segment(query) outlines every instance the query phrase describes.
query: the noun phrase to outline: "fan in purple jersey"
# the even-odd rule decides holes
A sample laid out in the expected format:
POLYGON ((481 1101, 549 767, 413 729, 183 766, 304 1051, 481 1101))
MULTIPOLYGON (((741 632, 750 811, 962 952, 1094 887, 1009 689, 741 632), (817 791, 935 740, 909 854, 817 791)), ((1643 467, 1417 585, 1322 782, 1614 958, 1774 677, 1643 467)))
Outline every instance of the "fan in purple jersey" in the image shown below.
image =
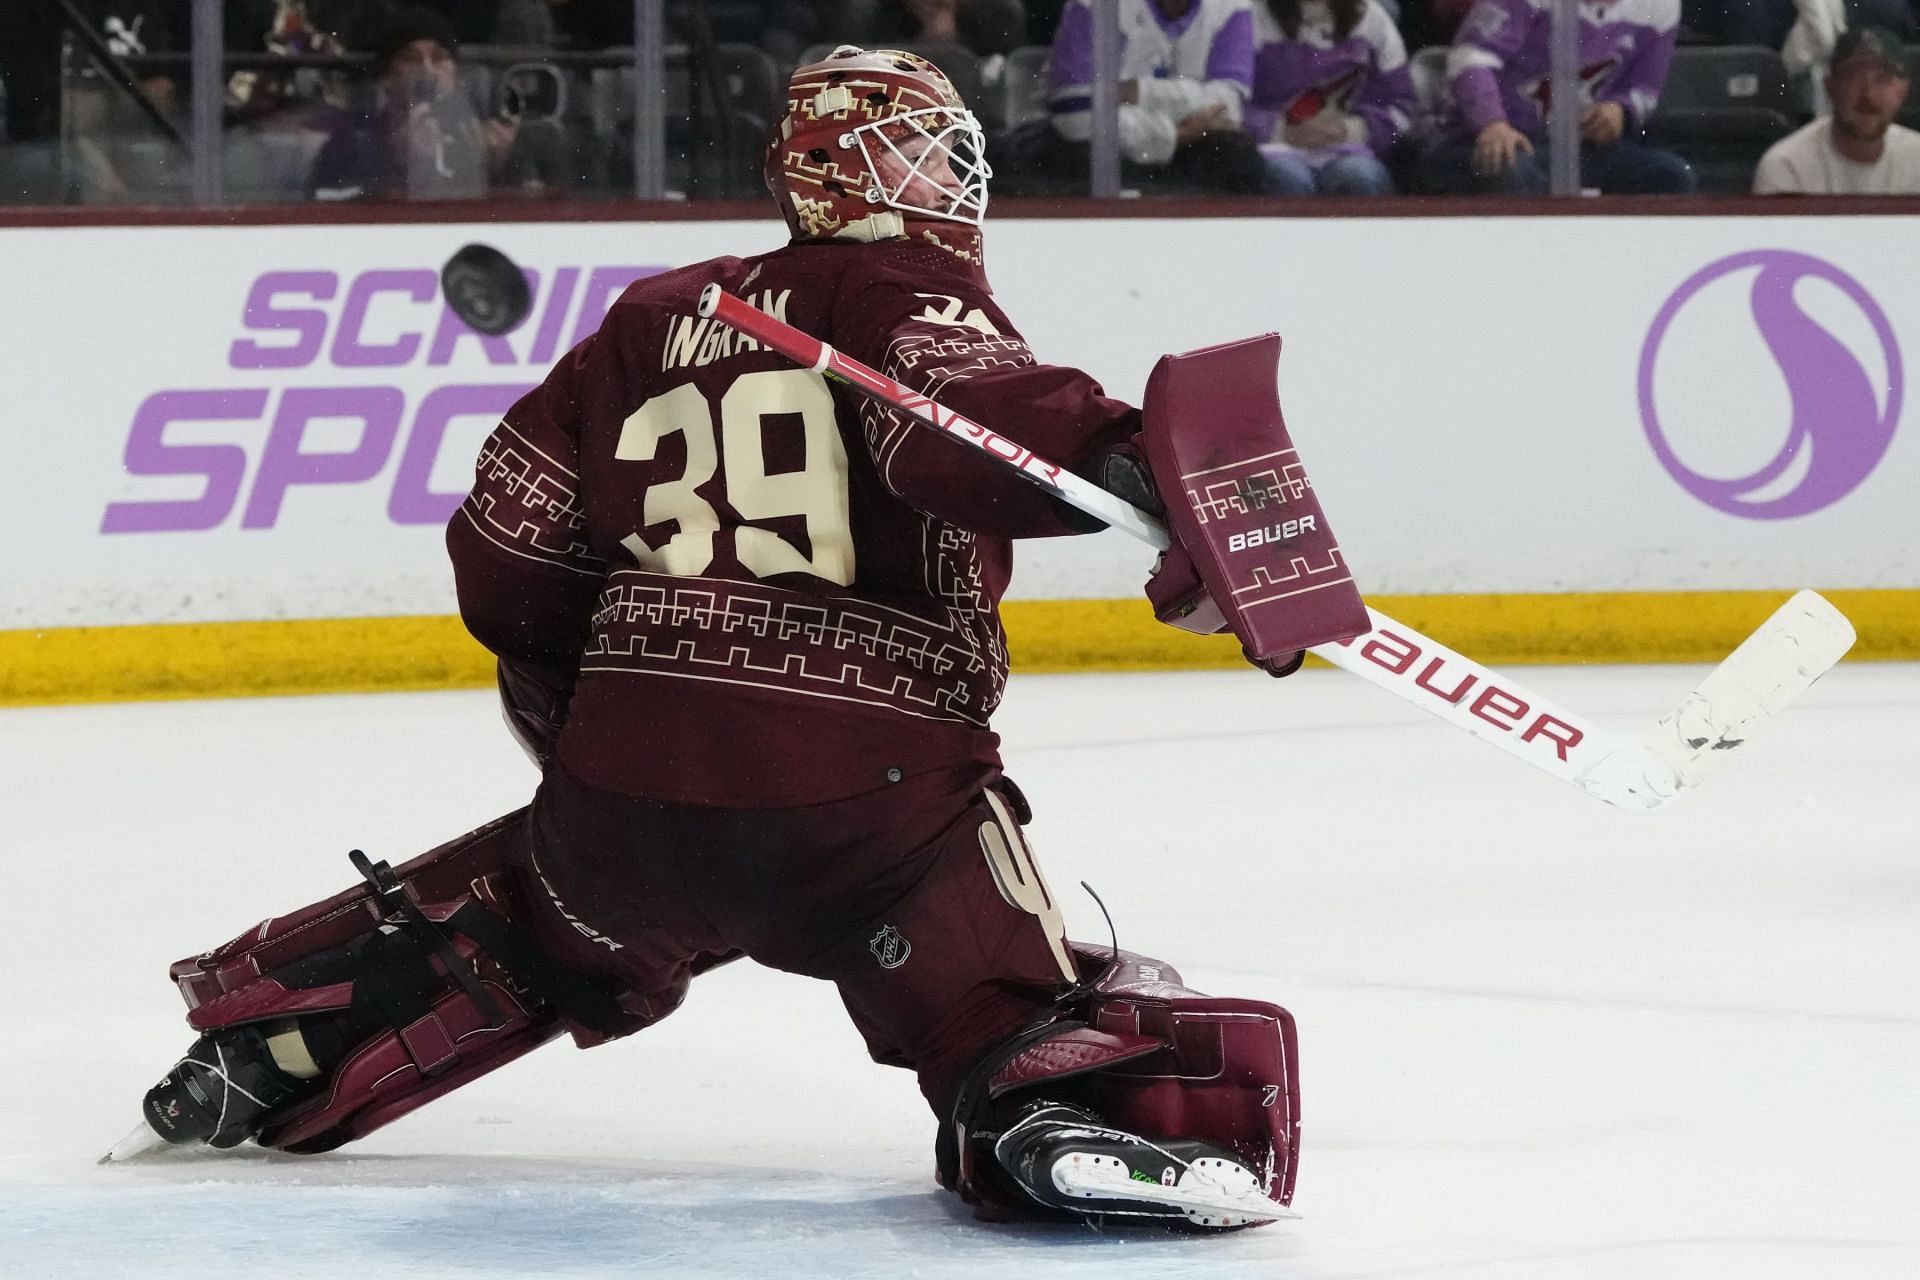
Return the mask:
MULTIPOLYGON (((1550 110, 1552 4, 1547 0, 1477 0, 1460 28, 1446 62, 1450 107, 1443 134, 1429 146, 1420 163, 1423 186, 1437 192, 1536 194, 1548 191, 1547 122, 1550 110)), ((1679 21, 1679 0, 1605 0, 1580 7, 1578 54, 1580 97, 1569 109, 1579 112, 1581 182, 1606 193, 1690 193, 1696 184, 1692 170, 1679 156, 1646 143, 1639 138, 1664 86, 1679 21)))
MULTIPOLYGON (((1051 459, 1094 475, 1130 459, 1142 415, 1077 369, 1040 363, 992 294, 981 264, 987 169, 978 124, 938 68, 915 54, 844 47, 795 73, 764 168, 793 240, 757 257, 721 257, 644 280, 494 429, 447 537, 463 621, 497 659, 507 721, 543 773, 533 804, 396 868, 355 855, 365 885, 261 925, 172 969, 201 1037, 146 1098, 145 1125, 114 1156, 160 1141, 321 1152, 354 1140, 567 1031, 584 1048, 645 1029, 673 1012, 698 974, 740 958, 833 983, 874 1060, 913 1071, 933 1113, 938 1179, 987 1215, 1116 1219, 1216 1229, 1273 1220, 1291 1195, 1298 1145, 1298 1076, 1292 1019, 1272 1003, 1202 996, 1162 962, 1074 944, 1025 833, 1028 803, 1003 770, 991 724, 1009 669, 999 610, 1017 539, 1087 533, 1100 526, 1006 468, 698 315, 703 286, 720 287, 1051 459)), ((740 1050, 777 1064, 791 1049, 747 1009, 736 1017, 740 1050)))
MULTIPOLYGON (((1146 189, 1253 194, 1264 189, 1264 170, 1254 144, 1240 127, 1253 76, 1253 33, 1250 0, 1116 0, 1121 42, 1119 69, 1119 145, 1126 182, 1146 189)), ((1063 11, 1053 42, 1049 66, 1050 128, 1042 124, 1026 132, 1017 146, 1022 166, 1063 177, 1085 178, 1092 127, 1093 11, 1091 0, 1072 0, 1063 11)))
POLYGON ((1261 0, 1255 9, 1256 31, 1253 96, 1246 113, 1246 127, 1259 145, 1267 172, 1267 192, 1278 195, 1381 195, 1393 190, 1384 159, 1409 127, 1417 103, 1402 37, 1377 0, 1261 0))

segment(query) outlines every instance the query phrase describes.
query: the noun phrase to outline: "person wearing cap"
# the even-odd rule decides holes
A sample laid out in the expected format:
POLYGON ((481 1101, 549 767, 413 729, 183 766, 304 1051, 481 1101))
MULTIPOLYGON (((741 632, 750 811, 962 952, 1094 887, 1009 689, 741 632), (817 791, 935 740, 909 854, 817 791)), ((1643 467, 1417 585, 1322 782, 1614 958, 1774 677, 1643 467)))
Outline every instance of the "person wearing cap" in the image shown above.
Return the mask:
POLYGON ((501 115, 482 121, 459 84, 458 36, 449 18, 426 5, 396 8, 379 28, 372 52, 377 76, 367 108, 338 128, 316 157, 309 185, 316 200, 339 201, 365 198, 420 199, 478 198, 516 173, 535 170, 526 160, 519 121, 501 115))
POLYGON ((1833 110, 1775 144, 1760 160, 1754 179, 1755 194, 1835 194, 1860 195, 1920 194, 1920 132, 1894 123, 1910 91, 1910 76, 1902 61, 1898 39, 1884 28, 1868 26, 1851 29, 1838 36, 1825 85, 1833 110))

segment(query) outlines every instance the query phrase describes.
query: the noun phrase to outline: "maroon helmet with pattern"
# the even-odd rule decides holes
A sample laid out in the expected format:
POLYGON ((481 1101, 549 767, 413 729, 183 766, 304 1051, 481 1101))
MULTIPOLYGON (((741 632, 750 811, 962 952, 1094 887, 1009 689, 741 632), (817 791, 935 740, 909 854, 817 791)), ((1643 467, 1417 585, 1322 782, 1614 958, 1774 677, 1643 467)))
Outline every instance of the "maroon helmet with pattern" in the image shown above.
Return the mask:
POLYGON ((764 175, 795 237, 876 240, 907 236, 931 241, 970 262, 980 262, 980 227, 985 211, 989 176, 980 126, 943 73, 933 63, 913 53, 842 46, 822 61, 798 68, 790 79, 787 109, 769 146, 764 175))

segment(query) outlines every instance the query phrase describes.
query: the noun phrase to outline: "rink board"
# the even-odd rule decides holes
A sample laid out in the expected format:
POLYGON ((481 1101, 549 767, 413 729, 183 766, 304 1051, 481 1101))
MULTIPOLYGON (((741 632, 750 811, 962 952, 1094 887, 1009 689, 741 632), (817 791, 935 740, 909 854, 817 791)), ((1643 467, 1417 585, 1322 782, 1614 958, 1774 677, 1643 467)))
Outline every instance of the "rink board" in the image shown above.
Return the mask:
MULTIPOLYGON (((493 658, 471 639, 455 616, 423 616, 141 625, 0 632, 0 705, 482 687, 494 683, 493 658)), ((1489 664, 1719 662, 1784 600, 1782 592, 1378 597, 1376 609, 1489 664)), ((1026 673, 1240 668, 1244 663, 1237 641, 1223 636, 1197 637, 1155 623, 1143 602, 1108 600, 1012 600, 1003 606, 1014 670, 1026 673)), ((1830 591, 1828 595, 1860 632, 1849 660, 1907 658, 1920 652, 1920 591, 1830 591)))
MULTIPOLYGON (((1794 587, 1850 592, 1865 656, 1920 657, 1920 447, 1903 419, 1920 314, 1920 217, 1757 217, 1005 220, 992 228, 988 260, 1004 306, 1043 357, 1089 368, 1117 395, 1137 399, 1156 356, 1271 330, 1283 334, 1280 389, 1291 429, 1364 591, 1387 611, 1490 660, 1649 660, 1716 656, 1794 587)), ((440 530, 467 486, 474 449, 507 405, 593 327, 626 281, 717 254, 759 252, 779 242, 777 225, 762 221, 0 229, 0 273, 17 303, 0 305, 11 493, 0 509, 0 701, 461 684, 484 678, 484 664, 456 626, 440 530), (445 315, 433 276, 449 249, 472 239, 495 243, 536 274, 534 315, 508 339, 484 341, 445 315)), ((1021 546, 1008 616, 1017 659, 1026 670, 1227 665, 1233 650, 1157 629, 1136 602, 1151 554, 1113 534, 1021 546)))

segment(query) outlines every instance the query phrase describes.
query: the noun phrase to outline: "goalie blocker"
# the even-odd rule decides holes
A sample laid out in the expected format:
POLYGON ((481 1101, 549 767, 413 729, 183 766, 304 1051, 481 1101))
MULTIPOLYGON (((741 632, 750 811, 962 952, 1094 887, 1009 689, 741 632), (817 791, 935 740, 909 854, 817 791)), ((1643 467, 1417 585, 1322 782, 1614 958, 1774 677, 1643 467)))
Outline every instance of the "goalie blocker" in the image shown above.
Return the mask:
MULTIPOLYGON (((247 1140, 293 1153, 320 1153, 356 1140, 568 1031, 585 1048, 647 1028, 679 1006, 686 982, 650 998, 565 970, 515 924, 526 810, 519 810, 392 870, 354 854, 365 883, 288 916, 270 918, 222 946, 171 966, 200 1040, 146 1098, 144 1125, 108 1155, 121 1159, 166 1142, 231 1146, 247 1140)), ((1291 1016, 1271 1003, 1209 997, 1184 987, 1170 965, 1132 954, 1076 945, 1072 954, 1084 978, 1048 1017, 984 1056, 946 1104, 936 1152, 940 1181, 993 1218, 1089 1214, 1165 1218, 1215 1228, 1269 1220, 1291 1197, 1300 1141, 1297 1049, 1291 1016), (1048 1174, 1042 1156, 1073 1163, 1080 1180, 1048 1174), (1155 1187, 1133 1186, 1145 1168, 1155 1187)))
POLYGON ((1278 675, 1290 672, 1308 647, 1364 635, 1371 627, 1361 596, 1282 419, 1276 388, 1280 338, 1269 334, 1160 359, 1150 376, 1143 408, 1142 449, 1159 494, 1172 540, 1146 591, 1160 621, 1198 633, 1233 632, 1253 662, 1278 675))

